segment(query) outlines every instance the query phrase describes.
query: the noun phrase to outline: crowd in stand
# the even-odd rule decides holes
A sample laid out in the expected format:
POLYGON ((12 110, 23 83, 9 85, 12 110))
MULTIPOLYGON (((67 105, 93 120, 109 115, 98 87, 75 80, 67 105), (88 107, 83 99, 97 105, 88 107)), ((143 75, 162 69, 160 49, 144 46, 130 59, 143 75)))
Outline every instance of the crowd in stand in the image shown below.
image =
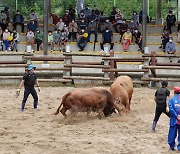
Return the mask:
MULTIPOLYGON (((113 36, 113 32, 119 33, 119 40, 122 44, 123 49, 125 52, 128 51, 129 46, 133 40, 139 47, 138 51, 142 51, 142 37, 141 33, 138 29, 139 24, 141 24, 142 20, 142 9, 138 14, 135 10, 132 14, 131 20, 129 22, 124 18, 123 14, 119 9, 115 8, 111 11, 109 16, 107 16, 100 10, 94 4, 94 8, 91 10, 87 4, 84 9, 80 11, 76 19, 76 13, 75 9, 71 6, 67 9, 62 17, 58 18, 56 14, 52 13, 49 22, 57 26, 53 31, 48 31, 48 44, 50 45, 51 51, 56 50, 65 51, 65 46, 68 41, 76 41, 79 48, 79 51, 83 51, 87 44, 90 40, 91 35, 94 34, 95 38, 93 42, 100 41, 101 52, 104 52, 104 44, 109 43, 110 45, 110 51, 112 51, 114 45, 113 36), (102 33, 102 37, 101 40, 98 40, 98 33, 102 33)), ((24 33, 24 18, 19 9, 13 17, 12 21, 13 31, 9 30, 10 16, 10 12, 8 7, 5 7, 5 9, 1 11, 0 18, 0 49, 3 50, 3 43, 6 51, 15 50, 17 51, 17 44, 19 41, 19 33, 16 31, 17 25, 21 25, 21 32, 24 33)), ((35 11, 31 9, 31 13, 29 15, 29 20, 27 24, 27 28, 26 37, 28 45, 32 45, 32 50, 35 50, 34 45, 35 43, 37 52, 43 48, 43 32, 39 30, 38 17, 35 11)), ((175 53, 175 45, 171 43, 172 38, 169 37, 169 32, 171 35, 171 27, 175 25, 176 19, 174 15, 172 15, 172 11, 170 11, 167 17, 167 28, 165 27, 163 31, 162 38, 162 44, 161 48, 168 53, 175 53)), ((178 40, 180 43, 180 26, 178 26, 178 40)), ((149 19, 147 16, 147 20, 149 23, 149 19)))

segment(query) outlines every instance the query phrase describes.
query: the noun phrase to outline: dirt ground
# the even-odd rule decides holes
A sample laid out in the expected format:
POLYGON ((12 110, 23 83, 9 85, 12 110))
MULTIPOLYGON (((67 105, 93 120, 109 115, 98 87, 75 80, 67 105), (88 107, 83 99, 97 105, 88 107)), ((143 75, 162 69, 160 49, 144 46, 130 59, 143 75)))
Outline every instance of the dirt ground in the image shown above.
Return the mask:
POLYGON ((0 87, 0 102, 1 106, 0 111, 0 154, 167 154, 171 153, 167 143, 167 137, 169 125, 169 119, 163 114, 160 119, 157 126, 157 130, 155 133, 151 132, 152 121, 154 116, 155 104, 153 100, 155 89, 145 88, 134 88, 134 92, 131 107, 130 114, 121 116, 114 114, 107 118, 100 120, 96 113, 91 113, 88 118, 84 113, 79 113, 72 121, 67 124, 63 124, 64 118, 60 113, 56 116, 52 115, 56 110, 60 104, 61 98, 65 93, 75 88, 73 87, 42 87, 40 93, 38 93, 39 97, 39 106, 38 110, 32 109, 33 103, 32 97, 30 96, 26 104, 26 109, 23 113, 19 112, 23 95, 23 90, 18 98, 15 98, 15 93, 16 89, 13 87, 0 87))

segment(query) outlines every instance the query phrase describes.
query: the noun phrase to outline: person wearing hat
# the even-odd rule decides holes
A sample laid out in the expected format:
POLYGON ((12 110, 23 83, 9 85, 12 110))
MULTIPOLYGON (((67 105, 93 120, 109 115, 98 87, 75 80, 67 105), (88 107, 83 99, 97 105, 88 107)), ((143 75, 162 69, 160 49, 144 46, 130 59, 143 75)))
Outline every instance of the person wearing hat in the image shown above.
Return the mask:
POLYGON ((79 33, 77 44, 80 49, 79 51, 83 51, 87 44, 88 40, 88 34, 83 28, 79 33))
POLYGON ((162 81, 161 83, 162 87, 155 92, 155 97, 154 99, 156 103, 156 106, 155 115, 152 126, 152 131, 155 132, 156 125, 162 113, 164 113, 169 117, 170 115, 168 109, 169 111, 168 106, 168 102, 170 94, 170 92, 167 88, 168 82, 166 81, 162 81))
POLYGON ((173 97, 169 99, 168 106, 169 104, 170 118, 170 124, 169 122, 170 126, 168 136, 168 143, 170 147, 170 150, 176 150, 174 149, 175 147, 175 139, 177 135, 177 131, 178 133, 178 139, 177 150, 180 151, 180 87, 174 87, 174 95, 173 97))
POLYGON ((38 102, 38 98, 37 93, 34 87, 35 84, 38 88, 39 93, 40 91, 40 89, 36 74, 35 75, 34 71, 36 68, 35 66, 31 64, 31 65, 28 66, 28 70, 27 71, 24 75, 19 87, 16 92, 16 96, 20 96, 19 95, 21 88, 23 85, 24 83, 24 96, 22 102, 21 108, 20 111, 23 112, 25 108, 25 104, 29 95, 30 94, 31 94, 34 100, 34 109, 37 109, 38 102))

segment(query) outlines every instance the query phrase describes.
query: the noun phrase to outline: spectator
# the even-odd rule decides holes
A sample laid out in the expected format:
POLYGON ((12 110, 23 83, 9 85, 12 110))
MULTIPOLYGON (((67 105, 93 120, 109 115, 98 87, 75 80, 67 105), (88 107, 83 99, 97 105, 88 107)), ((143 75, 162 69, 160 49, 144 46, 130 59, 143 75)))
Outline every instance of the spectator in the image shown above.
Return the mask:
POLYGON ((52 53, 53 49, 53 38, 52 31, 50 29, 48 32, 48 45, 50 45, 50 48, 52 49, 50 49, 52 53))
POLYGON ((61 36, 57 29, 56 28, 53 34, 53 46, 55 51, 55 45, 57 44, 58 49, 59 51, 60 43, 60 36, 61 36))
POLYGON ((63 15, 62 19, 66 26, 69 26, 69 24, 71 21, 72 20, 70 15, 69 14, 69 10, 66 10, 66 12, 64 16, 63 15))
POLYGON ((117 14, 116 7, 114 7, 110 14, 110 21, 113 25, 115 22, 115 15, 117 14))
POLYGON ((10 35, 9 29, 8 31, 7 27, 3 33, 3 38, 2 36, 3 40, 4 45, 5 43, 5 48, 6 52, 10 50, 9 45, 9 40, 8 39, 10 35))
POLYGON ((40 46, 42 49, 43 36, 43 32, 41 32, 38 28, 35 33, 35 42, 37 45, 37 51, 39 51, 40 46))
POLYGON ((60 38, 60 52, 62 49, 64 53, 66 51, 65 47, 67 43, 68 37, 68 33, 64 30, 62 30, 60 38))
POLYGON ((121 37, 120 36, 120 41, 121 41, 123 34, 127 31, 128 25, 126 23, 126 19, 123 19, 123 23, 120 25, 119 29, 121 37))
POLYGON ((120 11, 115 15, 115 19, 114 28, 116 33, 119 33, 119 31, 117 27, 123 23, 123 16, 120 11))
POLYGON ((142 35, 140 31, 139 31, 136 27, 134 32, 133 35, 135 39, 135 43, 138 44, 139 49, 137 50, 142 52, 142 35))
POLYGON ((60 33, 64 28, 65 24, 62 19, 63 18, 60 18, 58 23, 56 25, 58 30, 60 30, 60 33))
POLYGON ((174 54, 176 51, 175 47, 175 43, 173 42, 173 38, 171 37, 169 37, 169 41, 166 45, 166 48, 165 49, 166 53, 170 54, 174 54))
POLYGON ((75 20, 75 12, 76 12, 74 8, 73 9, 72 5, 69 5, 68 11, 69 9, 69 14, 72 20, 75 20))
POLYGON ((138 16, 136 11, 134 11, 132 16, 132 20, 133 22, 134 28, 138 28, 139 22, 139 16, 138 16))
POLYGON ((5 29, 9 28, 8 27, 8 24, 5 18, 4 20, 3 18, 2 23, 0 23, 0 27, 1 27, 4 33, 5 29))
POLYGON ((79 51, 83 51, 87 44, 88 40, 88 33, 83 29, 82 28, 79 34, 77 44, 80 49, 79 51))
POLYGON ((131 44, 132 37, 132 33, 131 33, 129 28, 128 27, 127 32, 124 33, 122 37, 122 43, 124 52, 126 52, 128 49, 130 42, 131 44))
POLYGON ((56 25, 59 21, 58 17, 55 13, 51 13, 51 17, 53 18, 53 24, 56 25))
POLYGON ((29 16, 29 19, 35 21, 33 22, 37 22, 38 21, 38 17, 35 11, 36 10, 31 10, 31 12, 29 16))
POLYGON ((24 32, 24 18, 20 11, 18 9, 17 12, 14 16, 13 19, 13 26, 14 28, 12 29, 16 30, 16 26, 20 24, 21 26, 21 30, 23 34, 24 32))
POLYGON ((110 18, 106 18, 106 21, 104 23, 104 29, 103 29, 104 31, 107 27, 109 30, 112 30, 112 24, 109 19, 110 18))
POLYGON ((83 8, 84 16, 85 14, 85 18, 88 22, 89 18, 90 14, 91 16, 91 10, 89 9, 89 5, 87 5, 86 5, 84 10, 83 8))
MULTIPOLYGON (((143 11, 142 8, 139 13, 139 23, 142 24, 143 11)), ((147 18, 147 22, 148 24, 150 20, 148 14, 146 12, 147 15, 146 20, 147 18)))
POLYGON ((79 30, 84 29, 86 30, 88 25, 84 18, 83 17, 79 23, 78 28, 79 26, 79 30))
POLYGON ((34 32, 30 29, 29 29, 26 36, 28 46, 29 45, 31 45, 32 51, 35 51, 33 50, 34 46, 34 32))
POLYGON ((166 29, 164 29, 161 37, 162 41, 162 45, 158 48, 162 48, 163 46, 163 50, 165 53, 165 49, 166 45, 169 41, 169 34, 166 29))
POLYGON ((89 21, 93 20, 97 21, 97 15, 96 15, 94 10, 93 9, 91 15, 89 15, 89 21))
POLYGON ((97 6, 98 5, 94 5, 94 7, 92 11, 94 11, 98 18, 99 14, 100 16, 100 11, 97 6))
POLYGON ((93 20, 92 19, 88 26, 88 42, 90 42, 90 36, 92 32, 95 36, 95 38, 94 42, 97 42, 97 23, 93 20))
POLYGON ((175 15, 172 14, 172 11, 169 11, 169 13, 166 18, 167 25, 167 29, 171 35, 172 32, 171 27, 174 26, 175 26, 176 19, 175 15))
POLYGON ((32 18, 28 24, 27 23, 27 28, 28 30, 32 30, 34 33, 38 27, 38 23, 36 22, 35 22, 32 18))
POLYGON ((2 40, 3 31, 0 25, 0 40, 2 40))
POLYGON ((6 20, 9 24, 10 20, 10 14, 9 7, 5 7, 4 10, 5 15, 6 13, 6 20))
POLYGON ((12 51, 15 49, 17 53, 18 49, 17 51, 17 45, 19 41, 19 33, 15 30, 13 30, 13 33, 12 31, 11 36, 13 37, 13 41, 12 39, 10 47, 12 51))
POLYGON ((71 35, 73 39, 71 40, 76 41, 77 37, 76 34, 77 36, 78 26, 77 24, 74 20, 74 18, 71 23, 69 25, 69 33, 68 38, 70 42, 71 38, 71 35))
POLYGON ((5 20, 7 19, 7 16, 4 11, 5 10, 2 10, 0 16, 0 23, 4 22, 2 21, 5 20))
POLYGON ((107 28, 103 31, 102 35, 102 39, 100 44, 101 48, 101 51, 104 52, 104 45, 105 43, 109 43, 110 45, 110 53, 113 49, 114 44, 113 41, 113 34, 111 30, 110 31, 108 27, 105 27, 107 28))
POLYGON ((85 17, 84 12, 85 11, 81 10, 79 15, 78 16, 80 22, 83 18, 84 19, 86 20, 85 17))
POLYGON ((100 16, 99 14, 98 20, 99 24, 98 22, 98 28, 99 32, 101 32, 102 33, 105 28, 104 27, 104 23, 105 23, 107 18, 106 17, 103 12, 104 11, 100 11, 100 16))
POLYGON ((178 24, 177 33, 177 42, 180 43, 180 24, 178 24))

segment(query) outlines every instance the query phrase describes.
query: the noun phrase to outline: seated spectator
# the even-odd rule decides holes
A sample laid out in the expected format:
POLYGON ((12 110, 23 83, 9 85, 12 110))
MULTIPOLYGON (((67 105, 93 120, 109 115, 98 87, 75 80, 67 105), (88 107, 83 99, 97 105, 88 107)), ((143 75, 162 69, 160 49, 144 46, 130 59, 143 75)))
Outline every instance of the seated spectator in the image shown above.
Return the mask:
POLYGON ((71 21, 72 20, 70 15, 69 14, 69 10, 66 10, 66 11, 65 15, 63 15, 62 19, 66 26, 69 26, 69 24, 71 21))
POLYGON ((37 28, 38 30, 38 24, 39 23, 35 22, 32 18, 29 23, 27 25, 27 29, 32 31, 35 32, 36 30, 37 28))
POLYGON ((75 15, 76 11, 75 10, 72 6, 73 5, 69 5, 68 11, 69 9, 69 14, 72 20, 75 20, 75 15))
POLYGON ((94 42, 97 42, 97 23, 93 20, 92 19, 88 26, 88 42, 90 42, 90 37, 92 32, 95 36, 95 38, 94 42))
POLYGON ((58 23, 56 25, 58 30, 62 31, 64 28, 65 24, 62 19, 63 18, 60 18, 58 23))
POLYGON ((7 16, 4 11, 5 10, 2 10, 0 16, 0 23, 4 22, 2 21, 5 20, 7 19, 7 16))
POLYGON ((19 25, 21 25, 21 32, 24 33, 24 18, 20 11, 18 9, 17 12, 14 16, 13 19, 13 26, 14 28, 12 29, 16 30, 16 26, 19 25))
POLYGON ((40 46, 42 49, 43 37, 43 32, 42 32, 38 29, 36 29, 35 36, 35 42, 37 45, 37 51, 39 51, 40 46))
POLYGON ((177 42, 180 43, 180 24, 178 24, 177 33, 177 42))
POLYGON ((132 33, 131 33, 129 28, 128 27, 127 32, 124 33, 122 37, 122 43, 124 52, 128 52, 127 51, 129 47, 130 42, 131 44, 132 37, 132 33))
POLYGON ((86 30, 88 25, 84 18, 82 18, 78 25, 79 29, 79 32, 81 29, 85 29, 86 30))
POLYGON ((38 22, 38 17, 35 11, 36 10, 31 10, 31 12, 29 16, 29 19, 35 21, 33 22, 38 22))
POLYGON ((116 7, 114 7, 110 14, 110 21, 113 25, 115 22, 115 15, 117 14, 116 7))
POLYGON ((138 28, 139 22, 139 17, 136 11, 134 11, 131 19, 133 22, 133 26, 134 28, 138 28))
POLYGON ((60 52, 62 50, 64 52, 67 50, 65 49, 68 39, 68 33, 64 30, 62 30, 60 38, 60 52))
POLYGON ((104 31, 107 27, 109 30, 112 30, 112 24, 109 19, 110 18, 106 18, 106 21, 104 23, 104 29, 103 29, 104 31))
POLYGON ((60 35, 61 37, 60 31, 59 33, 57 29, 56 28, 53 34, 53 44, 54 50, 56 50, 55 47, 56 43, 59 51, 60 49, 59 50, 60 44, 60 35))
POLYGON ((50 48, 52 49, 50 49, 52 53, 53 49, 53 38, 52 31, 50 29, 48 32, 48 45, 50 45, 50 48))
POLYGON ((10 20, 10 14, 9 7, 5 7, 4 9, 4 13, 5 13, 7 18, 6 19, 6 20, 9 24, 10 20))
POLYGON ((55 13, 51 13, 51 17, 53 18, 53 24, 56 25, 59 21, 58 17, 55 13))
POLYGON ((98 5, 94 5, 94 7, 92 11, 94 11, 98 18, 99 14, 100 16, 100 11, 97 6, 98 5))
POLYGON ((116 33, 119 33, 118 26, 120 26, 123 22, 123 16, 120 11, 115 15, 115 19, 114 28, 116 33))
POLYGON ((102 33, 104 29, 104 24, 106 20, 106 17, 103 12, 104 11, 100 11, 100 15, 98 17, 98 31, 102 33))
POLYGON ((120 40, 121 41, 123 34, 127 31, 128 25, 126 23, 126 19, 123 19, 123 23, 120 25, 119 29, 121 37, 120 40))
POLYGON ((0 25, 0 40, 2 40, 3 31, 0 25))
POLYGON ((2 38, 3 32, 1 26, 0 29, 0 51, 3 51, 3 42, 2 38))
POLYGON ((136 28, 135 29, 133 35, 135 39, 135 43, 138 44, 139 48, 139 49, 137 50, 142 52, 142 35, 140 31, 136 28))
POLYGON ((8 39, 10 35, 10 33, 8 29, 6 28, 4 32, 3 33, 3 37, 2 35, 3 41, 4 45, 5 43, 5 48, 6 52, 11 50, 10 49, 9 47, 11 45, 9 43, 10 39, 8 39))
POLYGON ((105 43, 109 43, 110 45, 110 53, 113 49, 114 44, 113 41, 113 34, 111 30, 110 31, 108 27, 105 27, 107 28, 103 31, 102 35, 102 39, 100 44, 101 48, 101 51, 104 52, 104 45, 105 43))
POLYGON ((89 17, 91 14, 91 10, 89 9, 89 5, 86 5, 84 9, 83 10, 85 17, 86 21, 89 21, 89 17))
POLYGON ((83 19, 87 20, 85 18, 84 11, 82 9, 78 15, 78 20, 81 21, 83 19))
POLYGON ((26 36, 27 43, 29 46, 30 44, 33 52, 34 50, 33 51, 34 43, 34 32, 30 29, 29 29, 26 36))
POLYGON ((131 33, 134 33, 134 28, 135 30, 133 20, 129 21, 131 22, 127 22, 129 23, 127 24, 129 29, 130 29, 131 33))
POLYGON ((167 29, 171 35, 172 32, 171 27, 175 26, 176 19, 175 15, 173 15, 171 10, 170 9, 169 13, 166 18, 167 25, 167 29))
POLYGON ((14 31, 11 33, 11 35, 13 38, 13 40, 12 40, 10 45, 11 51, 14 51, 15 48, 16 52, 19 51, 17 49, 17 45, 19 41, 19 34, 16 30, 12 30, 14 31))
POLYGON ((88 33, 83 29, 81 29, 81 31, 79 33, 77 44, 80 49, 79 51, 83 51, 87 44, 88 40, 88 33))
POLYGON ((71 39, 71 35, 72 37, 72 41, 76 41, 77 37, 76 34, 77 36, 78 26, 77 24, 74 20, 74 18, 71 23, 70 21, 69 28, 69 33, 68 38, 70 42, 71 39))
POLYGON ((173 38, 171 37, 169 37, 169 41, 166 45, 165 52, 166 50, 166 53, 170 54, 174 54, 176 52, 175 43, 173 42, 173 38))
POLYGON ((94 10, 92 10, 92 12, 89 16, 89 21, 93 20, 97 21, 97 15, 96 15, 94 10))
POLYGON ((0 26, 2 29, 4 33, 5 29, 9 28, 8 27, 8 24, 6 20, 4 19, 3 19, 1 24, 0 22, 0 26))
POLYGON ((164 29, 161 37, 162 41, 162 43, 160 47, 158 48, 162 48, 163 46, 163 50, 165 53, 165 49, 166 45, 169 41, 169 34, 166 29, 164 29))

